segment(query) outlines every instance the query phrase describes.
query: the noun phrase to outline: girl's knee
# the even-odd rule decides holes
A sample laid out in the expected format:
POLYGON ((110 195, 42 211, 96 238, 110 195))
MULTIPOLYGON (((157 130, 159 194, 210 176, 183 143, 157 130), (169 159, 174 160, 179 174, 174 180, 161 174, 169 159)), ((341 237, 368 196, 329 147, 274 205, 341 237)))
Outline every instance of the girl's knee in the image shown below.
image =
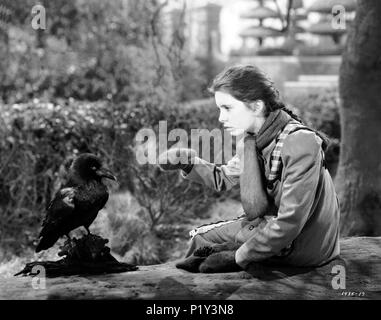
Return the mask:
POLYGON ((207 241, 200 235, 196 235, 192 238, 190 246, 186 255, 186 257, 192 255, 195 250, 201 247, 210 245, 211 243, 207 241))

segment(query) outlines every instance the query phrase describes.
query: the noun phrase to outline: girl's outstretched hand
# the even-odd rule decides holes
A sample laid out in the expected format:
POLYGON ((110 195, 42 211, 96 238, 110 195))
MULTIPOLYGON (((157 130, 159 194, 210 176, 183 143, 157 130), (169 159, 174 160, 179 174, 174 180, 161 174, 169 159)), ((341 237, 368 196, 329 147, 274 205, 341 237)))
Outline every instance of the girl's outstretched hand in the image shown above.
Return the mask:
POLYGON ((173 148, 166 151, 159 155, 158 164, 161 169, 165 171, 171 170, 175 170, 179 169, 189 172, 193 165, 196 156, 196 152, 192 149, 184 148, 173 148))

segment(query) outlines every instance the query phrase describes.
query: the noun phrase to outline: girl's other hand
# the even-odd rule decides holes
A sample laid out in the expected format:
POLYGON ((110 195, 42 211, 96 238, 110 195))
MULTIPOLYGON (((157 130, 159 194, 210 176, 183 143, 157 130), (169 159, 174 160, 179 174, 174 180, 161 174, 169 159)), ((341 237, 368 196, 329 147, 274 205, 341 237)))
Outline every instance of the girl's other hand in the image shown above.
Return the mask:
POLYGON ((233 174, 237 175, 241 174, 241 171, 240 160, 238 156, 236 156, 227 162, 226 169, 228 170, 230 174, 233 174))

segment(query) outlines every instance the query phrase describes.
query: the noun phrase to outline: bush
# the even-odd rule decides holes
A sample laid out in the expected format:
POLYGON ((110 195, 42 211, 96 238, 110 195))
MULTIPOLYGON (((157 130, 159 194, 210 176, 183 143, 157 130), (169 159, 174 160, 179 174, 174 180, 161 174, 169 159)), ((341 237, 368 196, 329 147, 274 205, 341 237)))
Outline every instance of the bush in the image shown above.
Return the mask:
MULTIPOLYGON (((168 38, 162 22, 163 4, 158 0, 142 1, 128 1, 118 0, 110 2, 99 0, 89 1, 49 1, 44 4, 50 15, 45 32, 37 32, 30 27, 30 8, 34 5, 33 1, 12 0, 4 2, 4 8, 13 12, 0 37, 0 83, 0 240, 8 254, 0 253, 0 259, 15 253, 19 254, 33 246, 46 205, 65 179, 66 171, 73 157, 80 153, 87 152, 97 153, 118 176, 120 183, 119 190, 128 190, 137 200, 143 209, 144 228, 152 231, 160 224, 171 220, 171 215, 178 216, 178 220, 185 220, 194 213, 199 216, 212 200, 210 192, 204 192, 203 188, 182 180, 176 173, 161 174, 154 170, 154 166, 138 166, 135 157, 135 134, 143 127, 158 130, 158 121, 168 120, 168 130, 177 127, 186 129, 216 127, 216 121, 209 110, 182 109, 176 106, 176 102, 203 97, 207 71, 211 72, 207 62, 197 61, 186 52, 180 28, 168 38)), ((127 223, 131 229, 141 227, 140 221, 118 220, 110 225, 121 252, 129 248, 135 236, 131 231, 129 240, 116 231, 119 224, 127 223)))
POLYGON ((152 165, 139 165, 136 161, 134 147, 136 134, 140 128, 152 128, 156 131, 160 120, 168 119, 168 132, 172 128, 182 128, 188 131, 192 128, 206 128, 213 129, 217 124, 217 117, 209 108, 195 107, 188 104, 187 107, 164 106, 143 101, 138 104, 126 103, 115 104, 105 101, 93 103, 77 101, 70 99, 62 104, 42 103, 37 100, 27 104, 5 105, 1 106, 0 147, 0 217, 1 243, 7 245, 11 252, 21 253, 25 248, 33 245, 40 227, 39 222, 44 214, 45 209, 54 192, 58 190, 65 178, 66 169, 75 155, 86 152, 97 153, 117 176, 120 184, 119 190, 128 190, 138 201, 144 212, 143 218, 149 229, 154 229, 159 223, 187 221, 191 216, 200 216, 213 201, 214 192, 206 189, 200 185, 191 183, 180 178, 178 172, 161 173, 152 165))

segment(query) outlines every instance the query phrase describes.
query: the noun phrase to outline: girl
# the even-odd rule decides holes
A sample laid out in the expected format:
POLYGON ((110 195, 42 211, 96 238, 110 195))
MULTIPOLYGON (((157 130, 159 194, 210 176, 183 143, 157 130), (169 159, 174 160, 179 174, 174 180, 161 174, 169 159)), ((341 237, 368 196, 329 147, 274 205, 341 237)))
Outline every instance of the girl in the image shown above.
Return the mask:
POLYGON ((210 272, 229 271, 248 268, 249 265, 257 263, 272 263, 299 266, 320 266, 339 256, 339 204, 331 177, 325 166, 324 154, 328 141, 323 135, 303 125, 298 117, 288 110, 280 100, 278 91, 264 73, 254 66, 235 66, 227 69, 215 78, 210 90, 214 95, 216 103, 220 111, 219 120, 232 136, 244 136, 237 145, 237 154, 227 165, 217 166, 197 157, 195 151, 188 149, 172 149, 161 155, 158 162, 163 170, 181 169, 184 178, 207 185, 218 191, 228 190, 236 184, 240 183, 241 197, 244 214, 236 219, 202 226, 191 231, 192 243, 184 261, 180 262, 177 267, 192 271, 210 272))

